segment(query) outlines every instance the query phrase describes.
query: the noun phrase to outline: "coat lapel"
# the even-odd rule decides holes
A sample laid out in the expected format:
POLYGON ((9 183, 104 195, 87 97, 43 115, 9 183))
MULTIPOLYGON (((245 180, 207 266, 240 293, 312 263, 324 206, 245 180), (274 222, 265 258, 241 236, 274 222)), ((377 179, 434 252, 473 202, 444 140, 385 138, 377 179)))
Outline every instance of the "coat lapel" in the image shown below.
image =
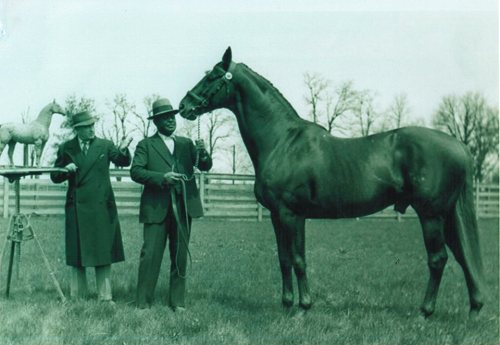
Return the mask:
POLYGON ((69 156, 74 164, 76 164, 79 169, 83 164, 83 155, 81 151, 77 137, 76 137, 71 140, 68 143, 66 151, 69 156))
POLYGON ((155 150, 159 153, 162 158, 169 166, 173 167, 175 163, 175 160, 172 154, 168 149, 162 138, 160 137, 158 133, 156 133, 152 138, 152 145, 155 150))
POLYGON ((101 140, 99 138, 95 138, 89 147, 87 154, 84 156, 80 149, 80 155, 82 158, 82 165, 80 166, 79 177, 79 181, 80 183, 83 179, 99 159, 101 159, 103 155, 102 150, 103 145, 101 140))

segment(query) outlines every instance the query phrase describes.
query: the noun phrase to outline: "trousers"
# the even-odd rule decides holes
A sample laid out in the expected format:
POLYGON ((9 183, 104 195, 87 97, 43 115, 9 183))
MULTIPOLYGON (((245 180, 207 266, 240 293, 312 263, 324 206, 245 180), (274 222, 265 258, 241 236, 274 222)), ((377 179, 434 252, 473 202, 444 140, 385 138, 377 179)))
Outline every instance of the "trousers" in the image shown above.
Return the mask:
MULTIPOLYGON (((112 300, 111 273, 111 265, 105 265, 101 266, 95 266, 96 284, 98 295, 98 300, 105 301, 112 300)), ((88 287, 86 273, 86 267, 71 267, 70 294, 72 298, 86 298, 88 291, 88 287)))
MULTIPOLYGON (((143 230, 143 244, 141 249, 138 274, 137 295, 136 302, 139 307, 149 307, 153 303, 154 293, 158 279, 165 249, 167 241, 169 242, 170 262, 170 274, 168 300, 168 305, 172 307, 185 307, 185 302, 186 280, 188 249, 191 224, 191 217, 188 217, 186 225, 184 221, 180 227, 176 222, 173 212, 172 206, 170 206, 165 219, 162 223, 145 223, 143 230)), ((181 217, 185 214, 180 211, 181 217)))

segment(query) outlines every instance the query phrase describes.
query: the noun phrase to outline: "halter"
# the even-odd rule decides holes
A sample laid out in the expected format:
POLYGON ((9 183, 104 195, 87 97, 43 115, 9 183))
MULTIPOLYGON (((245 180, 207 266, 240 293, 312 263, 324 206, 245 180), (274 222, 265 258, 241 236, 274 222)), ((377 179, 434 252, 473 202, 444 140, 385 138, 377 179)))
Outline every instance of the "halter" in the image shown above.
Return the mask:
POLYGON ((221 70, 225 73, 215 81, 210 87, 206 93, 207 94, 203 97, 190 90, 187 94, 197 101, 199 103, 190 109, 194 111, 201 107, 208 107, 212 98, 225 86, 226 92, 228 95, 229 91, 229 84, 233 77, 232 71, 234 71, 235 65, 233 62, 231 62, 227 71, 226 71, 219 66, 216 66, 213 71, 221 70))

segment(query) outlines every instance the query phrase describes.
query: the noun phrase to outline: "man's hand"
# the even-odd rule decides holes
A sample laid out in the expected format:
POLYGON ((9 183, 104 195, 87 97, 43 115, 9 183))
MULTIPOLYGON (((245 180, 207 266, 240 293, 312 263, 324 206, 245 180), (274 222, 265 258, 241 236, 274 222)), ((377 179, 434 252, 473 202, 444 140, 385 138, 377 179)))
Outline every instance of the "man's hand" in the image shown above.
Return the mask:
POLYGON ((68 172, 72 172, 73 173, 77 171, 78 167, 73 163, 69 163, 69 164, 65 166, 65 168, 68 172))
POLYGON ((201 139, 197 140, 196 139, 195 144, 196 150, 201 151, 207 150, 206 149, 204 143, 205 142, 201 139))
POLYGON ((119 145, 119 150, 125 150, 130 144, 133 139, 131 136, 126 136, 128 137, 123 137, 119 145))
POLYGON ((167 184, 175 184, 181 180, 182 174, 174 172, 168 172, 164 174, 164 178, 167 184))

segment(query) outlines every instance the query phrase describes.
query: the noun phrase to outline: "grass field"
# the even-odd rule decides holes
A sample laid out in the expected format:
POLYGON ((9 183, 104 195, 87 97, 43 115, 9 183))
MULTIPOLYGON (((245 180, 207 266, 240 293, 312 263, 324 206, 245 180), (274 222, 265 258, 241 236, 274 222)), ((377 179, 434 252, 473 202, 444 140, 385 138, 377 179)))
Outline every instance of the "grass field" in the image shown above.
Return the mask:
MULTIPOLYGON (((102 305, 95 301, 94 273, 88 274, 93 293, 88 301, 72 301, 64 305, 60 303, 35 243, 31 241, 23 243, 19 277, 13 279, 10 299, 4 298, 7 256, 0 273, 0 344, 302 344, 498 344, 499 294, 499 255, 498 220, 481 220, 480 224, 483 254, 489 291, 488 302, 477 320, 468 320, 468 298, 462 271, 451 256, 444 274, 435 314, 428 320, 421 318, 418 311, 427 281, 426 255, 417 219, 405 219, 401 222, 373 219, 326 221, 311 221, 307 223, 307 255, 310 286, 314 300, 313 308, 305 315, 298 313, 296 307, 286 313, 281 306, 281 283, 274 236, 270 223, 200 220, 194 222, 191 245, 192 265, 189 270, 187 311, 181 314, 172 312, 166 306, 168 254, 165 259, 157 289, 155 305, 149 310, 136 310, 133 304, 142 231, 136 217, 123 217, 121 222, 127 260, 112 267, 116 307, 102 305)), ((64 219, 60 217, 36 217, 32 222, 54 268, 65 293, 69 290, 68 270, 64 263, 63 231, 64 219)), ((0 220, 0 245, 3 245, 7 221, 0 220)))

